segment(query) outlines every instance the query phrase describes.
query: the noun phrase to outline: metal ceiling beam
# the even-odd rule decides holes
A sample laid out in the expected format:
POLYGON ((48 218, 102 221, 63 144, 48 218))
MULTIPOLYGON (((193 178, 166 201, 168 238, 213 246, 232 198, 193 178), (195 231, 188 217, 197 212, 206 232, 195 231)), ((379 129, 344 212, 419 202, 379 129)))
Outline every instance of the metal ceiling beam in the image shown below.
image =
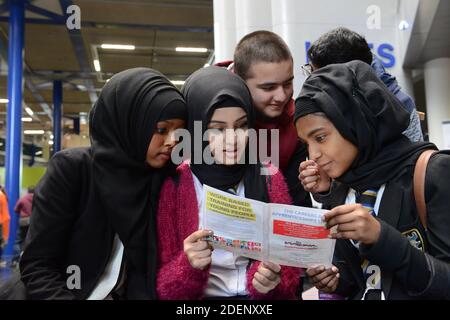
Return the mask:
MULTIPOLYGON (((208 2, 203 1, 187 0, 145 0, 146 4, 150 4, 151 6, 155 6, 161 8, 169 8, 174 7, 178 8, 182 7, 187 8, 201 8, 212 9, 213 5, 212 1, 208 2)), ((106 4, 115 4, 123 1, 121 0, 97 0, 97 2, 102 2, 106 4)), ((142 5, 142 1, 138 1, 128 0, 127 3, 137 5, 142 5)))
MULTIPOLYGON (((80 68, 82 72, 90 72, 91 68, 86 50, 85 49, 81 32, 80 30, 76 29, 71 30, 67 29, 69 34, 72 45, 75 51, 75 55, 78 61, 80 68)), ((84 82, 86 87, 92 104, 94 104, 98 99, 94 84, 92 79, 85 79, 84 82)), ((59 0, 60 4, 63 14, 65 14, 69 6, 73 5, 73 2, 70 0, 59 0)))
POLYGON ((53 121, 53 117, 51 108, 49 106, 45 101, 43 97, 40 94, 34 83, 29 79, 25 79, 25 85, 29 91, 30 91, 34 98, 48 117, 53 121))
MULTIPOLYGON (((174 32, 182 32, 205 33, 212 33, 214 29, 213 27, 197 26, 180 26, 170 25, 148 24, 117 23, 105 23, 90 21, 81 21, 81 27, 92 28, 119 29, 144 29, 161 31, 174 32)), ((26 24, 56 25, 65 25, 66 21, 58 22, 50 19, 32 18, 26 18, 25 21, 26 24)), ((0 17, 0 22, 8 22, 8 17, 0 17)))
MULTIPOLYGON (((24 77, 25 82, 25 86, 29 89, 32 94, 34 98, 40 105, 42 109, 49 118, 52 119, 52 112, 48 104, 44 100, 30 78, 24 77)), ((4 44, 8 42, 8 37, 4 32, 0 32, 0 54, 5 61, 8 61, 8 53, 4 44)), ((31 70, 24 59, 24 73, 30 73, 31 70)), ((35 119, 38 120, 40 119, 35 119)))
POLYGON ((36 6, 30 3, 31 2, 26 2, 25 5, 25 9, 28 11, 44 16, 50 19, 56 23, 60 23, 61 24, 65 23, 65 21, 64 16, 56 14, 56 13, 50 11, 36 6))
MULTIPOLYGON (((66 82, 69 81, 83 79, 95 77, 97 73, 93 71, 88 72, 72 71, 36 70, 30 71, 25 71, 24 75, 26 79, 35 77, 40 79, 49 81, 56 80, 62 80, 66 82)), ((164 73, 165 76, 170 77, 186 78, 191 74, 169 73, 164 73)), ((102 72, 103 77, 110 77, 115 74, 112 72, 102 72)), ((0 73, 0 77, 6 77, 8 73, 0 73)), ((39 89, 39 84, 35 86, 39 89)))
MULTIPOLYGON (((64 81, 76 79, 90 79, 96 76, 96 72, 94 71, 82 72, 84 71, 68 71, 46 70, 40 70, 36 71, 32 71, 31 73, 25 73, 25 77, 36 77, 47 80, 64 80, 64 81)), ((103 75, 107 76, 111 76, 115 73, 107 72, 103 72, 103 75)))

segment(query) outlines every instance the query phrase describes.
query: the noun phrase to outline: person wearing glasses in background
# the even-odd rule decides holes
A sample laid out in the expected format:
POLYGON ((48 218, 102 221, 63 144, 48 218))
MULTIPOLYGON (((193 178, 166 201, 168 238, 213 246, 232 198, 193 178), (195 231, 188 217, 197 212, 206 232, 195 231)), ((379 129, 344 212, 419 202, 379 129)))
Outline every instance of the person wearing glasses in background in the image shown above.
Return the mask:
MULTIPOLYGON (((305 76, 310 76, 314 71, 331 64, 342 63, 348 62, 354 60, 360 60, 370 65, 380 79, 401 103, 401 105, 410 113, 410 121, 408 127, 403 133, 411 142, 423 141, 423 137, 417 112, 413 99, 401 90, 395 78, 385 71, 379 59, 372 53, 366 40, 359 34, 346 28, 340 27, 327 32, 323 35, 312 44, 308 51, 308 58, 310 62, 300 67, 305 76)), ((319 168, 315 162, 310 159, 301 163, 299 169, 299 178, 305 190, 312 193, 314 198, 319 202, 325 204, 327 203, 327 193, 332 187, 332 182, 325 172, 319 168)))

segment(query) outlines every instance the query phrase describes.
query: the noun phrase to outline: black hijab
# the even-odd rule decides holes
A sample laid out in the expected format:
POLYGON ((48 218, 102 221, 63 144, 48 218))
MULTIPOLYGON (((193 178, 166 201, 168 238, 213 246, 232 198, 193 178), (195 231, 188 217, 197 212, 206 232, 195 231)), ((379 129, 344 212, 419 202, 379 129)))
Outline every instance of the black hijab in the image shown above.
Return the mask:
MULTIPOLYGON (((185 98, 188 110, 188 129, 191 135, 191 162, 190 167, 192 171, 202 184, 206 184, 219 189, 226 190, 235 186, 244 178, 245 194, 247 198, 268 202, 269 201, 266 178, 261 172, 262 167, 260 163, 250 164, 247 143, 245 163, 233 165, 214 164, 205 164, 202 159, 194 159, 195 141, 198 137, 194 137, 194 121, 201 121, 202 127, 202 138, 215 110, 219 108, 238 106, 244 109, 247 115, 249 129, 254 128, 254 116, 251 97, 250 93, 244 81, 239 77, 223 68, 212 66, 198 70, 187 79, 182 91, 185 98), (197 164, 197 160, 201 160, 201 163, 197 164)), ((202 141, 201 155, 209 143, 206 141, 202 141)))
POLYGON ((334 125, 342 136, 358 148, 358 155, 349 170, 336 180, 345 184, 359 191, 364 191, 370 188, 377 188, 404 171, 410 166, 414 166, 420 153, 426 149, 437 149, 432 143, 420 142, 412 143, 401 133, 409 126, 410 116, 401 103, 378 78, 369 65, 360 61, 352 61, 344 64, 333 64, 315 71, 311 76, 307 78, 299 95, 295 102, 296 106, 295 121, 300 117, 317 112, 323 112, 334 125))
POLYGON ((159 191, 163 178, 175 168, 171 163, 162 169, 153 169, 146 162, 147 150, 158 121, 177 118, 186 119, 186 107, 182 95, 162 74, 154 70, 145 68, 135 68, 118 73, 104 86, 98 99, 90 113, 90 131, 93 159, 93 170, 95 190, 104 211, 110 223, 124 245, 124 255, 127 265, 127 298, 132 299, 141 299, 156 298, 155 279, 157 262, 155 220, 159 191))

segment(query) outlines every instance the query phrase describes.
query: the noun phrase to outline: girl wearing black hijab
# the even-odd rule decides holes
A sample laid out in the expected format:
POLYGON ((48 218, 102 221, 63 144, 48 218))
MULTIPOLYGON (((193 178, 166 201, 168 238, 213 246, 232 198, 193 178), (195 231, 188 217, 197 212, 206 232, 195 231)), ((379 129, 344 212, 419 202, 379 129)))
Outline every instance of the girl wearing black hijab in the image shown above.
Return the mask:
POLYGON ((450 299, 450 184, 450 152, 442 151, 434 154, 429 161, 425 177, 426 224, 419 219, 413 191, 413 176, 416 163, 420 155, 427 150, 437 150, 434 144, 424 142, 412 143, 401 134, 409 124, 409 115, 366 63, 354 61, 348 63, 331 65, 315 72, 307 79, 297 100, 295 120, 299 137, 308 144, 309 157, 319 168, 336 181, 329 197, 331 211, 324 216, 329 228, 337 225, 337 232, 331 235, 337 239, 334 261, 335 267, 326 270, 322 267, 306 270, 317 288, 327 292, 333 292, 351 299, 450 299))
POLYGON ((20 264, 22 278, 30 299, 151 299, 155 298, 155 279, 157 263, 155 217, 160 187, 165 177, 176 169, 170 162, 171 151, 175 144, 174 131, 184 126, 187 113, 185 102, 179 91, 159 72, 145 68, 135 68, 116 74, 104 87, 90 114, 90 127, 91 147, 64 150, 55 154, 49 163, 46 173, 36 188, 33 204, 33 211, 27 242, 20 264))
POLYGON ((157 281, 157 293, 159 299, 197 299, 212 298, 253 299, 257 298, 274 299, 294 299, 299 283, 300 269, 284 267, 271 263, 262 263, 251 261, 247 258, 219 249, 213 250, 204 238, 212 233, 207 230, 199 230, 200 220, 201 197, 204 184, 244 197, 266 202, 291 203, 287 186, 280 172, 270 176, 261 175, 262 164, 248 164, 248 129, 253 127, 253 113, 250 93, 243 80, 223 68, 209 67, 199 70, 189 77, 182 91, 185 97, 188 108, 188 127, 191 139, 191 153, 190 162, 186 162, 179 166, 175 177, 167 179, 162 188, 157 218, 159 263, 157 281), (207 129, 213 129, 200 147, 196 149, 196 140, 202 139, 207 129), (204 155, 213 157, 214 163, 208 164, 204 155), (246 161, 241 161, 244 154, 246 161))

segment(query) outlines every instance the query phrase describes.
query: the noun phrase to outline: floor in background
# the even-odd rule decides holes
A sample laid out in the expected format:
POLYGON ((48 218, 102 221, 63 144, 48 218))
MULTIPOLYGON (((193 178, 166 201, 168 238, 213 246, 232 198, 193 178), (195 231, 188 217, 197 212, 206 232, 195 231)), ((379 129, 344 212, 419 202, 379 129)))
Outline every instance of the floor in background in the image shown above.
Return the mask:
POLYGON ((2 263, 0 266, 0 286, 12 277, 14 273, 18 272, 18 270, 16 266, 14 267, 9 266, 2 263))

